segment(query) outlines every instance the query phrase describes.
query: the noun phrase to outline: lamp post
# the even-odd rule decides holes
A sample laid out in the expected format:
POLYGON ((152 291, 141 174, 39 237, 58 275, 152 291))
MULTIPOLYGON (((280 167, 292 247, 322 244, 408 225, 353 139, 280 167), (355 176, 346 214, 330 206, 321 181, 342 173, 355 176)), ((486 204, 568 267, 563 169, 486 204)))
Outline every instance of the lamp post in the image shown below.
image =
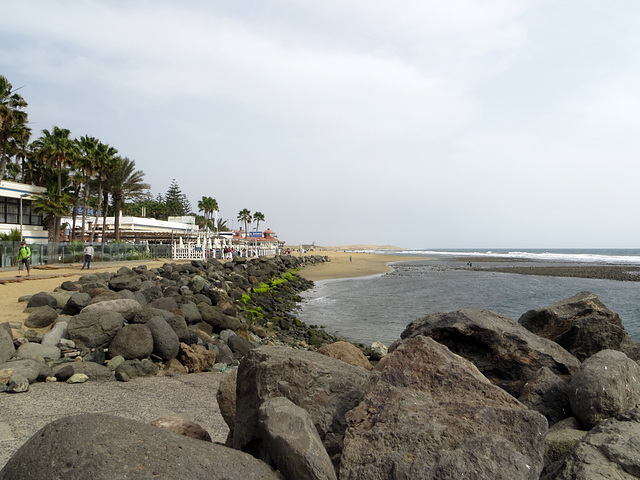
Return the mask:
POLYGON ((22 203, 23 198, 31 196, 28 194, 21 194, 19 200, 19 209, 20 237, 21 242, 23 239, 23 201, 22 203))

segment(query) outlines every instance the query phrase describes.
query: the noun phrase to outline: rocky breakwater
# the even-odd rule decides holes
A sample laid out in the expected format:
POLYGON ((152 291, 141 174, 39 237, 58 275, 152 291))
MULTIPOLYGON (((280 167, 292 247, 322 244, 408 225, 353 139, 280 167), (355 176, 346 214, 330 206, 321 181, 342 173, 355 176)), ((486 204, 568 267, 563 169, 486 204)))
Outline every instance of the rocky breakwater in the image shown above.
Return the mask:
MULTIPOLYGON (((550 479, 639 478, 640 398, 640 367, 623 351, 634 352, 630 341, 611 342, 612 335, 600 335, 601 342, 590 340, 588 348, 592 353, 581 361, 556 342, 526 329, 525 324, 543 325, 543 317, 569 328, 617 332, 619 324, 594 295, 584 292, 558 304, 525 313, 520 323, 491 311, 471 310, 433 314, 412 322, 373 369, 356 347, 343 341, 312 350, 267 344, 251 349, 222 381, 216 398, 230 431, 225 447, 212 448, 202 441, 155 433, 146 426, 100 416, 74 416, 54 422, 32 437, 10 460, 0 474, 0 478, 32 478, 23 473, 29 470, 67 478, 113 478, 113 472, 136 472, 136 478, 173 478, 177 464, 188 466, 190 478, 209 478, 212 463, 229 478, 356 479, 550 479), (156 455, 157 451, 180 452, 180 456, 156 455), (600 321, 591 323, 588 316, 596 314, 600 321), (238 461, 238 471, 228 467, 238 461)), ((590 337, 587 330, 575 338, 590 337)))
POLYGON ((299 299, 298 293, 313 284, 294 273, 300 265, 325 261, 322 256, 280 256, 273 258, 246 259, 240 258, 225 263, 194 261, 185 264, 167 263, 160 268, 148 269, 144 266, 133 268, 122 267, 115 273, 85 274, 76 281, 65 281, 52 292, 43 292, 19 300, 27 302, 26 311, 30 313, 23 324, 0 323, 0 391, 25 392, 34 381, 128 380, 140 376, 222 370, 234 364, 252 348, 270 342, 304 347, 332 342, 333 338, 317 328, 309 328, 292 316, 291 309, 299 299))

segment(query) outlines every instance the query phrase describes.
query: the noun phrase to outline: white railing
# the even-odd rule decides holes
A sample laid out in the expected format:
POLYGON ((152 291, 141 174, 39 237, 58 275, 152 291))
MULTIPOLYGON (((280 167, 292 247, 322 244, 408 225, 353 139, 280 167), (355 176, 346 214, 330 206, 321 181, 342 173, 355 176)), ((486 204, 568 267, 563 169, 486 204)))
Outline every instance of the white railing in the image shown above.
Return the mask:
POLYGON ((249 244, 233 245, 233 251, 231 255, 225 254, 223 248, 211 248, 203 247, 202 244, 207 245, 207 242, 189 242, 185 244, 180 239, 172 243, 172 259, 197 260, 204 260, 210 258, 228 258, 234 256, 246 257, 267 256, 275 256, 276 252, 276 247, 271 247, 258 246, 249 244))

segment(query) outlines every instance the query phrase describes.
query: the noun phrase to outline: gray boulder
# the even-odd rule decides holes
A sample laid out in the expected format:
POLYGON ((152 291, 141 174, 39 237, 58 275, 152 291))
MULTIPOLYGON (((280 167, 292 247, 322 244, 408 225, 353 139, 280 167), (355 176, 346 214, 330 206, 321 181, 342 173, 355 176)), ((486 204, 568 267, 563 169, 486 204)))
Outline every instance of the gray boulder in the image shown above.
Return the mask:
POLYGON ((134 359, 141 359, 149 357, 153 351, 154 345, 154 340, 150 330, 147 325, 139 324, 126 325, 116 333, 109 346, 109 353, 112 357, 120 355, 127 360, 134 359))
POLYGON ((136 360, 126 360, 117 366, 114 373, 117 380, 125 382, 132 380, 139 377, 145 377, 154 376, 158 373, 159 369, 158 365, 148 360, 136 360))
POLYGON ((64 363, 53 367, 54 375, 58 373, 60 369, 66 366, 71 365, 73 369, 73 374, 77 373, 84 374, 92 381, 106 382, 115 380, 114 373, 107 366, 91 361, 85 361, 79 362, 64 363))
POLYGON ((142 282, 142 280, 138 275, 133 272, 123 272, 122 274, 118 274, 109 279, 108 283, 111 289, 116 291, 125 290, 135 291, 139 290, 142 282))
POLYGON ((420 335, 425 335, 448 347, 451 351, 471 361, 491 382, 517 397, 521 394, 524 384, 535 376, 540 367, 548 367, 554 374, 567 378, 578 369, 580 362, 556 343, 532 333, 513 320, 492 311, 470 309, 458 311, 433 314, 412 322, 401 335, 402 340, 420 335))
POLYGON ((69 338, 75 342, 80 343, 88 348, 105 347, 109 344, 117 332, 124 325, 124 318, 120 313, 103 310, 89 313, 81 313, 72 317, 69 322, 68 331, 69 338))
POLYGON ((54 309, 58 308, 57 307, 57 299, 48 292, 40 292, 31 296, 27 304, 28 309, 37 307, 41 307, 46 305, 54 309))
POLYGON ((186 323, 190 325, 196 324, 202 321, 202 316, 200 312, 195 303, 191 302, 188 302, 181 304, 179 308, 183 312, 186 323))
POLYGON ((85 292, 76 292, 70 296, 62 311, 64 314, 71 315, 75 315, 80 313, 82 309, 88 305, 91 300, 91 296, 85 292))
POLYGON ((637 406, 640 402, 640 367, 623 353, 615 350, 603 350, 586 359, 571 380, 569 387, 569 399, 574 416, 580 420, 586 427, 591 428, 601 421, 627 411, 637 406))
POLYGON ((318 434, 311 417, 304 409, 299 407, 284 397, 276 397, 265 400, 259 408, 259 422, 268 455, 277 470, 281 472, 285 478, 300 480, 337 480, 335 470, 318 434))
POLYGON ((227 344, 233 353, 235 358, 239 359, 245 356, 250 350, 256 346, 250 341, 245 338, 238 335, 233 335, 228 338, 227 344))
POLYGON ((619 315, 608 309, 596 295, 589 292, 580 293, 549 306, 528 311, 519 319, 519 323, 529 330, 545 338, 555 341, 581 361, 602 350, 607 349, 620 350, 636 361, 640 356, 640 349, 630 338, 623 326, 619 315))
POLYGON ((55 346, 43 345, 39 343, 33 343, 29 342, 24 344, 19 347, 16 353, 16 357, 20 359, 27 358, 41 358, 45 360, 53 361, 59 359, 61 356, 61 352, 59 348, 55 346))
POLYGON ((548 367, 542 367, 533 378, 528 381, 524 386, 518 400, 531 409, 537 411, 546 417, 550 426, 572 415, 569 400, 569 381, 555 374, 548 367))
POLYGON ((189 329, 185 320, 182 316, 174 314, 170 314, 168 317, 162 317, 166 319, 165 320, 171 327, 177 335, 180 341, 184 343, 190 344, 194 343, 192 333, 189 329))
POLYGON ((0 365, 0 372, 11 372, 18 373, 27 379, 29 383, 33 383, 39 380, 43 380, 48 376, 52 376, 52 369, 43 360, 34 358, 25 358, 23 359, 14 360, 1 364, 0 365))
POLYGON ((160 357, 164 362, 175 358, 178 354, 180 346, 180 342, 178 336, 168 323, 161 316, 157 316, 150 319, 146 324, 150 331, 153 337, 153 341, 154 345, 153 349, 153 353, 160 357))
POLYGON ((111 300, 94 303, 88 305, 82 309, 81 313, 87 313, 96 312, 101 310, 105 310, 119 313, 128 321, 132 319, 138 310, 142 308, 138 302, 132 299, 118 299, 116 300, 111 300))
POLYGON ((78 480, 90 478, 94 480, 111 480, 115 478, 134 478, 139 480, 163 478, 170 479, 196 479, 215 478, 231 480, 275 480, 279 478, 268 465, 242 452, 213 443, 194 439, 136 421, 102 414, 85 414, 66 417, 48 424, 33 436, 17 451, 0 472, 0 480, 19 480, 53 478, 63 478, 67 480, 78 480))
POLYGON ((13 342, 13 338, 11 333, 4 328, 0 328, 0 363, 6 362, 12 358, 15 354, 16 350, 13 342))
POLYGON ((537 480, 543 467, 544 437, 547 431, 547 422, 543 416, 527 408, 503 390, 491 384, 474 365, 430 338, 419 336, 404 341, 380 362, 381 380, 366 393, 363 401, 346 415, 348 426, 344 441, 339 478, 343 480, 367 479, 371 480, 433 478, 524 479, 537 480))
POLYGON ((242 323, 239 318, 224 314, 222 310, 216 306, 211 306, 205 303, 199 303, 197 307, 201 315, 203 321, 212 326, 215 332, 219 332, 226 329, 236 330, 240 327, 242 323))
POLYGON ((57 310, 47 305, 43 306, 34 308, 25 320, 24 323, 25 326, 31 328, 44 328, 49 326, 54 323, 58 316, 57 310))
POLYGON ((50 331, 45 334, 41 342, 43 345, 54 346, 59 346, 60 342, 63 338, 67 338, 68 323, 63 321, 57 321, 50 331))
POLYGON ((638 440, 640 436, 640 410, 636 408, 628 412, 602 422, 583 437, 563 461, 553 467, 541 478, 545 480, 582 480, 605 479, 635 479, 640 478, 640 457, 638 453, 638 440))
POLYGON ((180 310, 176 301, 173 297, 163 297, 154 300, 148 303, 146 307, 151 307, 169 311, 169 312, 178 313, 180 310))
POLYGON ((579 421, 574 417, 570 417, 557 423, 550 428, 545 438, 545 450, 544 463, 546 468, 556 465, 560 461, 564 460, 567 455, 571 452, 579 441, 586 435, 587 431, 581 429, 579 421))
POLYGON ((258 411, 261 404, 268 398, 284 396, 309 413, 328 453, 336 465, 339 460, 346 424, 345 413, 359 404, 364 397, 364 393, 377 378, 376 374, 315 352, 291 349, 286 347, 264 346, 251 350, 243 359, 238 369, 236 395, 236 411, 232 436, 232 443, 235 448, 244 449, 255 453, 258 458, 263 458, 266 454, 258 426, 258 411))

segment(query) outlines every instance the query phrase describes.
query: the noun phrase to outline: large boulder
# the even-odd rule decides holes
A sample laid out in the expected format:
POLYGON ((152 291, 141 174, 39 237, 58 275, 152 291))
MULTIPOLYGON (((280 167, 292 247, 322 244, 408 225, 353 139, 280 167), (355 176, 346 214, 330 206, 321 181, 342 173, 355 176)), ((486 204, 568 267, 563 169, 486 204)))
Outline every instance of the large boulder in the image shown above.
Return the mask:
POLYGON ((48 305, 43 306, 34 308, 25 320, 24 325, 29 328, 44 328, 49 326, 54 323, 58 316, 57 310, 53 308, 48 305))
POLYGON ((607 349, 620 350, 636 361, 640 358, 640 349, 630 338, 623 326, 619 315, 613 312, 604 305, 597 295, 589 292, 581 292, 571 297, 560 301, 552 305, 528 311, 519 319, 519 323, 529 330, 545 338, 555 341, 581 361, 602 350, 607 349))
POLYGON ((341 480, 367 479, 372 480, 428 478, 537 479, 543 467, 544 437, 547 431, 547 420, 538 413, 528 409, 505 391, 491 384, 473 364, 428 337, 418 336, 402 342, 380 362, 381 378, 356 408, 346 414, 348 428, 345 435, 339 476, 341 480))
POLYGON ((15 355, 16 351, 12 335, 7 329, 0 327, 0 363, 6 362, 9 360, 15 355))
POLYGON ((111 288, 116 291, 124 290, 135 291, 139 290, 142 282, 140 276, 131 271, 123 272, 113 276, 108 283, 111 288))
POLYGON ((628 412, 607 420, 601 423, 584 436, 564 459, 553 467, 541 478, 546 480, 636 479, 640 477, 640 457, 638 453, 638 440, 640 436, 640 410, 636 408, 628 412))
POLYGON ((150 331, 153 337, 153 341, 154 345, 153 349, 153 353, 158 356, 165 362, 174 358, 178 355, 180 344, 178 336, 168 323, 161 316, 157 316, 150 319, 146 324, 150 331))
POLYGON ((62 311, 64 314, 73 315, 79 314, 82 310, 82 309, 88 305, 92 298, 90 294, 85 292, 76 292, 69 297, 65 306, 62 311))
POLYGON ((530 379, 524 386, 518 400, 531 409, 537 411, 546 417, 550 426, 558 422, 571 416, 571 409, 569 401, 569 381, 555 374, 548 367, 542 367, 536 374, 534 378, 530 379))
POLYGON ((189 479, 222 478, 230 480, 275 480, 279 478, 269 466, 245 453, 213 443, 194 439, 136 421, 102 414, 83 414, 63 418, 50 423, 35 434, 17 451, 0 472, 0 480, 21 480, 50 478, 108 480, 116 478, 155 479, 160 478, 173 479, 182 478, 189 479))
POLYGON ((88 305, 81 310, 81 313, 87 313, 96 312, 102 310, 106 310, 120 313, 128 322, 132 319, 138 310, 142 308, 140 304, 136 301, 131 299, 118 299, 116 300, 108 300, 88 305))
POLYGON ((41 307, 47 305, 54 309, 56 309, 58 305, 57 299, 54 296, 47 292, 40 292, 31 296, 27 304, 27 309, 29 309, 37 307, 41 307))
POLYGON ((81 313, 72 317, 69 321, 67 332, 70 339, 77 343, 80 343, 88 348, 92 348, 107 347, 117 332, 124 324, 124 317, 119 313, 106 310, 99 310, 99 311, 87 313, 81 313))
POLYGON ((277 346, 264 346, 251 350, 243 359, 238 369, 236 393, 236 410, 232 442, 234 447, 250 451, 260 458, 265 457, 264 440, 259 433, 258 422, 258 411, 263 401, 269 398, 284 396, 309 413, 328 453, 335 463, 339 461, 346 424, 345 413, 358 405, 363 398, 365 392, 378 377, 376 374, 315 352, 299 350, 277 346))
POLYGON ((197 307, 200 313, 202 320, 212 326, 215 332, 218 333, 223 330, 227 329, 234 330, 239 329, 242 323, 240 319, 236 317, 227 315, 217 306, 211 306, 205 303, 201 303, 197 305, 197 307))
POLYGON ((29 358, 43 359, 46 361, 55 361, 61 357, 61 350, 55 346, 44 345, 39 343, 28 342, 23 344, 17 349, 16 356, 18 359, 29 358))
POLYGON ((33 383, 38 380, 43 380, 48 376, 52 376, 52 369, 46 364, 44 360, 35 358, 26 358, 15 360, 0 364, 0 376, 5 376, 9 375, 9 372, 17 373, 25 377, 29 383, 33 383))
POLYGON ((591 428, 601 421, 627 411, 640 404, 640 366, 621 352, 614 350, 603 350, 586 359, 571 380, 569 387, 569 399, 574 416, 580 420, 586 427, 591 428))
POLYGON ((532 333, 513 320, 492 311, 468 309, 444 313, 436 313, 414 321, 401 334, 402 339, 412 338, 418 335, 425 335, 448 347, 451 351, 471 361, 493 383, 515 396, 519 396, 525 383, 536 376, 538 370, 543 367, 547 367, 555 374, 567 378, 578 369, 580 362, 556 343, 532 333))
POLYGON ((326 344, 317 349, 317 352, 330 357, 335 358, 355 366, 358 366, 370 370, 373 368, 371 364, 360 349, 351 343, 341 341, 330 344, 326 344))
POLYGON ((287 479, 306 480, 337 480, 336 472, 316 430, 312 419, 306 411, 284 397, 274 397, 264 401, 259 410, 259 421, 267 452, 274 465, 287 479))
POLYGON ((154 340, 151 331, 146 324, 131 324, 125 326, 116 333, 109 346, 109 353, 111 358, 120 355, 127 360, 136 359, 141 359, 149 357, 153 351, 154 345, 154 340))

